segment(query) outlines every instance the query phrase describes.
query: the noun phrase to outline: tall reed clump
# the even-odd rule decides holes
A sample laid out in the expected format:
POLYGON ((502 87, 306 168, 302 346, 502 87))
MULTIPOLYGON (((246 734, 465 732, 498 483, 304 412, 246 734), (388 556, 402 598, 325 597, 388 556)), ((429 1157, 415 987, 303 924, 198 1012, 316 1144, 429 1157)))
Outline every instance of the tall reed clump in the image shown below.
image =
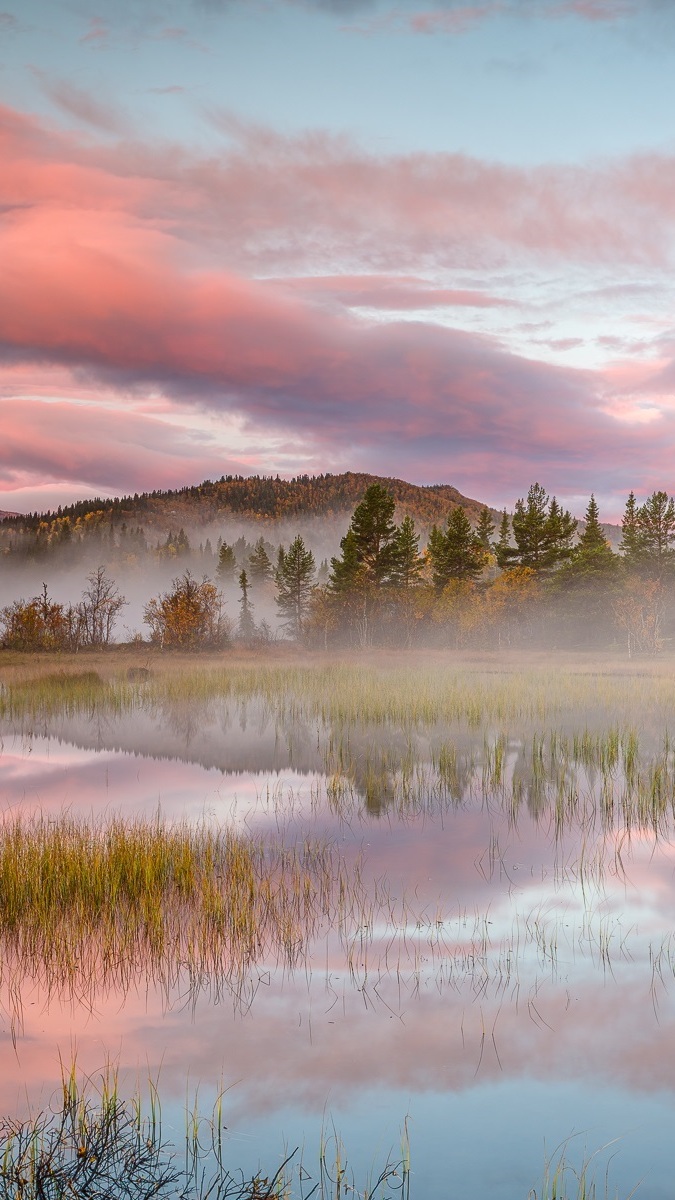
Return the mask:
POLYGON ((164 1133, 158 1090, 152 1085, 149 1105, 144 1107, 139 1096, 122 1100, 114 1073, 106 1071, 96 1092, 89 1081, 79 1086, 74 1069, 63 1080, 61 1098, 50 1108, 26 1120, 10 1118, 0 1122, 0 1200, 162 1200, 311 1200, 339 1200, 349 1194, 367 1200, 409 1197, 409 1165, 407 1156, 397 1163, 389 1159, 362 1191, 358 1189, 352 1172, 347 1167, 341 1145, 337 1141, 333 1162, 327 1158, 323 1141, 317 1166, 293 1150, 270 1175, 259 1173, 249 1177, 226 1162, 229 1148, 222 1114, 222 1097, 216 1101, 211 1116, 203 1118, 194 1110, 186 1114, 184 1145, 178 1148, 164 1133))
POLYGON ((359 867, 348 868, 332 844, 307 841, 287 847, 275 841, 240 836, 223 827, 114 819, 106 823, 63 816, 56 819, 15 817, 0 823, 0 982, 19 1005, 21 982, 31 977, 53 993, 70 994, 125 986, 140 973, 169 988, 187 976, 192 987, 236 987, 253 965, 271 961, 292 967, 299 962, 319 928, 337 925, 348 909, 362 907, 359 867))

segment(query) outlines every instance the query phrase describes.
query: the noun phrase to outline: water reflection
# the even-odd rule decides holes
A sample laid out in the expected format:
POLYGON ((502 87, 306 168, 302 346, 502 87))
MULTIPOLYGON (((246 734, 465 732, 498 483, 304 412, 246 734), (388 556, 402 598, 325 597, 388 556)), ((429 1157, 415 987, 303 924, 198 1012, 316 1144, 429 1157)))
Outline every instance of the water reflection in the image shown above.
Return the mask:
POLYGON ((59 1057, 94 1072, 108 1056, 119 1060, 124 1078, 158 1074, 170 1096, 183 1096, 186 1074, 207 1089, 230 1083, 227 1122, 244 1167, 295 1135, 309 1141, 315 1114, 329 1108, 359 1155, 373 1144, 373 1119, 388 1148, 407 1111, 412 1115, 413 1164, 423 1196, 446 1196, 449 1164, 457 1192, 522 1199, 541 1173, 544 1135, 551 1147, 573 1127, 588 1126, 590 1148, 617 1134, 627 1134, 626 1181, 651 1172, 640 1193, 650 1198, 669 1194, 666 1144, 655 1148, 653 1132, 672 1123, 675 1051, 674 850, 666 823, 591 820, 578 788, 597 800, 609 771, 618 797, 626 793, 627 768, 620 755, 603 771, 590 745, 572 761, 547 747, 539 760, 524 735, 504 741, 502 770, 494 787, 496 741, 454 730, 450 756, 448 729, 419 732, 413 748, 401 731, 350 738, 341 791, 325 773, 327 728, 289 721, 288 728, 259 705, 227 709, 215 702, 196 715, 155 710, 91 721, 59 716, 40 737, 5 730, 0 770, 0 802, 5 812, 124 814, 225 821, 234 828, 294 844, 309 836, 330 839, 350 868, 359 861, 370 905, 361 924, 323 930, 298 969, 280 968, 274 956, 261 957, 248 971, 245 991, 192 986, 186 974, 160 987, 138 970, 123 988, 110 978, 106 988, 57 998, 27 976, 21 982, 22 1025, 11 1024, 12 998, 4 995, 0 1110, 13 1112, 25 1094, 44 1095, 59 1078, 59 1057), (404 788, 444 770, 447 789, 430 793, 436 803, 400 804, 404 788), (374 805, 379 767, 395 800, 374 805), (560 821, 555 797, 570 795, 568 817, 560 821), (521 804, 513 805, 513 780, 524 779, 521 804), (483 1144, 493 1147, 491 1164, 478 1168, 483 1144))

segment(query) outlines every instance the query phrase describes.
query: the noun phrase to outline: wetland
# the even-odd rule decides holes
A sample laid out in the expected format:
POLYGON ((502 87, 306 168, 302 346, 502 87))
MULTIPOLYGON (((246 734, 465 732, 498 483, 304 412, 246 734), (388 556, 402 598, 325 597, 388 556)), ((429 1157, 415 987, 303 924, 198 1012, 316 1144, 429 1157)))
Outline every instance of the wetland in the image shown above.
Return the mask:
POLYGON ((300 655, 271 647, 266 653, 142 658, 123 651, 49 659, 5 654, 0 665, 0 898, 0 1110, 18 1120, 50 1107, 65 1069, 81 1080, 114 1076, 121 1095, 162 1094, 164 1128, 180 1143, 194 1095, 207 1113, 217 1104, 229 1168, 269 1178, 298 1146, 304 1165, 275 1182, 278 1194, 300 1195, 316 1164, 348 1155, 353 1186, 364 1195, 385 1167, 378 1195, 394 1195, 404 1182, 412 1197, 529 1197, 599 1195, 669 1196, 675 1050, 675 663, 488 655, 300 655))

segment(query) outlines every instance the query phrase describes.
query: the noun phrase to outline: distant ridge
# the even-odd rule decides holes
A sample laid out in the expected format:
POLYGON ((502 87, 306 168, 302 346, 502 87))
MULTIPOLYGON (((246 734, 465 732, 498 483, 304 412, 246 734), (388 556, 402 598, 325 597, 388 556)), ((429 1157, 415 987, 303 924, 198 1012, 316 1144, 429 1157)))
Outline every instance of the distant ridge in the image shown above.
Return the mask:
POLYGON ((302 517, 342 517, 351 513, 371 484, 380 483, 393 494, 397 502, 397 517, 408 514, 424 527, 443 521, 452 508, 461 505, 474 523, 484 505, 477 500, 466 497, 451 485, 442 484, 425 486, 414 485, 403 480, 361 473, 347 472, 342 474, 300 475, 290 480, 263 476, 224 476, 219 480, 174 490, 156 491, 111 499, 94 498, 48 512, 26 516, 5 514, 26 528, 59 516, 74 519, 96 511, 108 512, 113 522, 132 522, 159 529, 206 525, 231 517, 273 522, 302 517))
POLYGON ((9 519, 15 518, 21 516, 18 513, 4 510, 0 510, 0 520, 9 519))

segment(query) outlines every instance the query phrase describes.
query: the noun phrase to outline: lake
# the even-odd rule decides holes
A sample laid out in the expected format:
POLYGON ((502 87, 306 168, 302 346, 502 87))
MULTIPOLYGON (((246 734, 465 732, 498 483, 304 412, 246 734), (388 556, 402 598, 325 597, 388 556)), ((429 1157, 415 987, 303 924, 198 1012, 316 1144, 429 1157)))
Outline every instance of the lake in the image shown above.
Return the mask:
POLYGON ((400 1156, 402 1139, 410 1142, 410 1195, 426 1199, 453 1195, 516 1200, 541 1192, 545 1163, 561 1146, 573 1166, 592 1156, 599 1194, 631 1193, 653 1200, 672 1195, 670 1143, 675 1106, 673 755, 668 728, 675 710, 675 683, 663 670, 633 674, 458 667, 405 668, 354 664, 333 670, 281 667, 152 678, 132 685, 124 677, 53 685, 21 679, 6 684, 1 721, 0 798, 6 822, 38 815, 57 823, 63 815, 102 827, 112 820, 226 828, 280 854, 316 846, 348 883, 348 904, 331 900, 289 954, 272 945, 243 968, 192 972, 179 960, 165 973, 140 959, 126 975, 111 968, 57 987, 17 958, 3 975, 0 1110, 12 1114, 47 1103, 59 1084, 62 1062, 94 1075, 111 1061, 128 1089, 158 1080, 166 1122, 181 1136, 186 1098, 196 1093, 205 1112, 221 1089, 232 1166, 272 1173, 288 1151, 300 1146, 310 1170, 323 1138, 331 1151, 339 1138, 358 1181, 400 1156))

